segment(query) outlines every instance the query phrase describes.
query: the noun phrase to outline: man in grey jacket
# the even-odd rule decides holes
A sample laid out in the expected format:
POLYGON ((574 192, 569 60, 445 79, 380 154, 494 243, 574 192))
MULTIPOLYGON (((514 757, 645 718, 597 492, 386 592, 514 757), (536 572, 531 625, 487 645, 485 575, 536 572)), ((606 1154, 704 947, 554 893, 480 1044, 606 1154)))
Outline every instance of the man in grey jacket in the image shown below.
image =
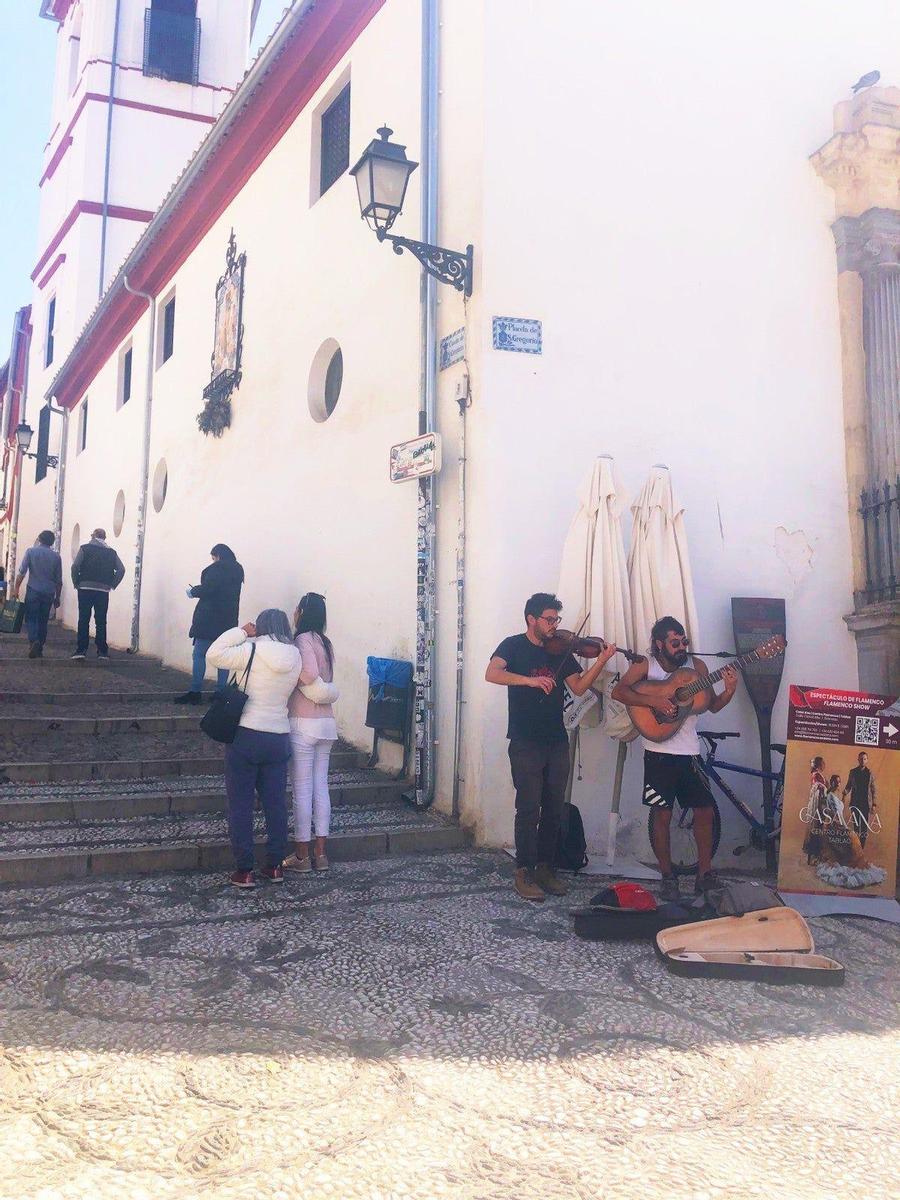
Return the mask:
POLYGON ((28 579, 25 597, 25 621, 30 647, 29 658, 37 658, 42 656, 47 634, 49 616, 52 607, 59 605, 62 586, 62 565, 60 555, 52 548, 55 538, 53 532, 45 530, 40 533, 34 545, 26 551, 15 580, 13 597, 17 599, 26 574, 28 579))
POLYGON ((78 593, 79 614, 76 652, 72 655, 72 659, 84 659, 89 645, 91 615, 95 623, 95 641, 99 660, 104 661, 109 657, 106 636, 107 615, 110 591, 118 586, 125 574, 125 568, 115 551, 106 544, 106 533, 104 529, 98 528, 93 531, 90 542, 81 546, 72 565, 72 579, 78 593))

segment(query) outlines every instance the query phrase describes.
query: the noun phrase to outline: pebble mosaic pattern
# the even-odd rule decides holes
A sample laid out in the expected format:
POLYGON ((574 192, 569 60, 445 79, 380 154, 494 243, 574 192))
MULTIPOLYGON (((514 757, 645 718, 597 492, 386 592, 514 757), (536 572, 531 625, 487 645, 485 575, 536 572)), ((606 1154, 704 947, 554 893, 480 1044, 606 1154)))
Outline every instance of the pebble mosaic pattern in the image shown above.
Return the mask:
POLYGON ((529 907, 512 893, 508 860, 484 852, 353 864, 243 895, 212 875, 168 876, 0 892, 0 1147, 2 1200, 165 1200, 184 1197, 343 1200, 598 1200, 744 1200, 754 1197, 804 1199, 896 1196, 895 1096, 900 1074, 896 1051, 898 930, 873 921, 824 919, 813 922, 817 945, 846 964, 848 982, 839 990, 688 980, 669 975, 646 945, 586 943, 571 936, 567 908, 588 899, 597 882, 581 879, 568 899, 529 907))

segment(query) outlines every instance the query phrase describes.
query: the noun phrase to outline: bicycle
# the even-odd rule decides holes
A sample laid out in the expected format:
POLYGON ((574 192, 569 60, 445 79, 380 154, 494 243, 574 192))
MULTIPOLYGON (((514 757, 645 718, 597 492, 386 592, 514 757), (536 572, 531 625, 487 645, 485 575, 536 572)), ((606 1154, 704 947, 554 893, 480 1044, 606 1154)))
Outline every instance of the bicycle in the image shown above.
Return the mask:
MULTIPOLYGON (((748 844, 735 847, 733 854, 738 857, 749 848, 765 850, 768 843, 780 838, 786 745, 774 742, 770 748, 783 756, 779 772, 766 771, 720 760, 716 756, 719 742, 742 736, 736 732, 697 732, 707 743, 706 757, 698 759, 698 765, 710 783, 717 786, 749 825, 750 837, 748 844), (760 820, 746 803, 738 797, 718 772, 729 771, 769 781, 773 784, 772 818, 770 823, 760 820)), ((693 835, 693 809, 680 809, 677 819, 673 814, 670 829, 671 853, 673 870, 676 875, 696 874, 697 867, 696 845, 693 835)), ((713 856, 718 849, 721 836, 721 815, 710 785, 713 813, 713 856)), ((648 817, 648 834, 652 840, 654 812, 651 808, 648 817)))

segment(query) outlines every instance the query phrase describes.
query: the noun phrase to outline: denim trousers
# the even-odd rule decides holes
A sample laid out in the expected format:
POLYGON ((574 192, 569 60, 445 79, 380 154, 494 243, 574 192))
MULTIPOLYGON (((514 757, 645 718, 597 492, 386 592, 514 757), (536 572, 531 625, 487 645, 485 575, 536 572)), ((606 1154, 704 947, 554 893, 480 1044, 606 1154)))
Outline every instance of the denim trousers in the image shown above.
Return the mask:
POLYGON ((95 642, 99 656, 108 654, 107 636, 107 616, 110 593, 102 590, 78 589, 79 615, 77 637, 77 652, 83 654, 87 651, 90 639, 90 621, 93 613, 95 625, 95 642))
POLYGON ((266 862, 268 866, 280 865, 286 852, 288 827, 286 792, 288 764, 291 752, 289 735, 239 727, 234 742, 225 748, 225 780, 228 803, 229 830, 236 868, 242 871, 252 870, 254 865, 254 820, 255 798, 258 793, 264 815, 267 833, 266 862))
MULTIPOLYGON (((212 639, 195 639, 193 643, 191 692, 202 692, 206 669, 206 655, 212 643, 212 639)), ((217 674, 217 686, 220 690, 227 684, 229 673, 227 669, 218 669, 217 674)))
POLYGON ((30 587, 26 589, 24 617, 28 641, 32 643, 38 643, 43 647, 47 638, 49 615, 53 604, 54 596, 35 591, 30 587))
POLYGON ((538 863, 554 864, 569 771, 569 748, 567 742, 537 742, 513 738, 508 745, 513 783, 516 791, 515 806, 515 846, 517 867, 534 868, 538 863))

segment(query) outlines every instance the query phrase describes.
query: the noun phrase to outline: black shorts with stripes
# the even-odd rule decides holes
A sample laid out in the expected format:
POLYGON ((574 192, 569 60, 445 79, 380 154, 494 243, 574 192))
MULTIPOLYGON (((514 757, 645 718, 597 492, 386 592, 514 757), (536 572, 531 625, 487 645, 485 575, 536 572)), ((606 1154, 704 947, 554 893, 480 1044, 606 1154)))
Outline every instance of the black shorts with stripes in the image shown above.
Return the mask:
POLYGON ((643 805, 650 807, 672 809, 676 800, 682 809, 710 807, 713 802, 709 786, 699 764, 699 756, 661 753, 644 750, 644 780, 643 805))

